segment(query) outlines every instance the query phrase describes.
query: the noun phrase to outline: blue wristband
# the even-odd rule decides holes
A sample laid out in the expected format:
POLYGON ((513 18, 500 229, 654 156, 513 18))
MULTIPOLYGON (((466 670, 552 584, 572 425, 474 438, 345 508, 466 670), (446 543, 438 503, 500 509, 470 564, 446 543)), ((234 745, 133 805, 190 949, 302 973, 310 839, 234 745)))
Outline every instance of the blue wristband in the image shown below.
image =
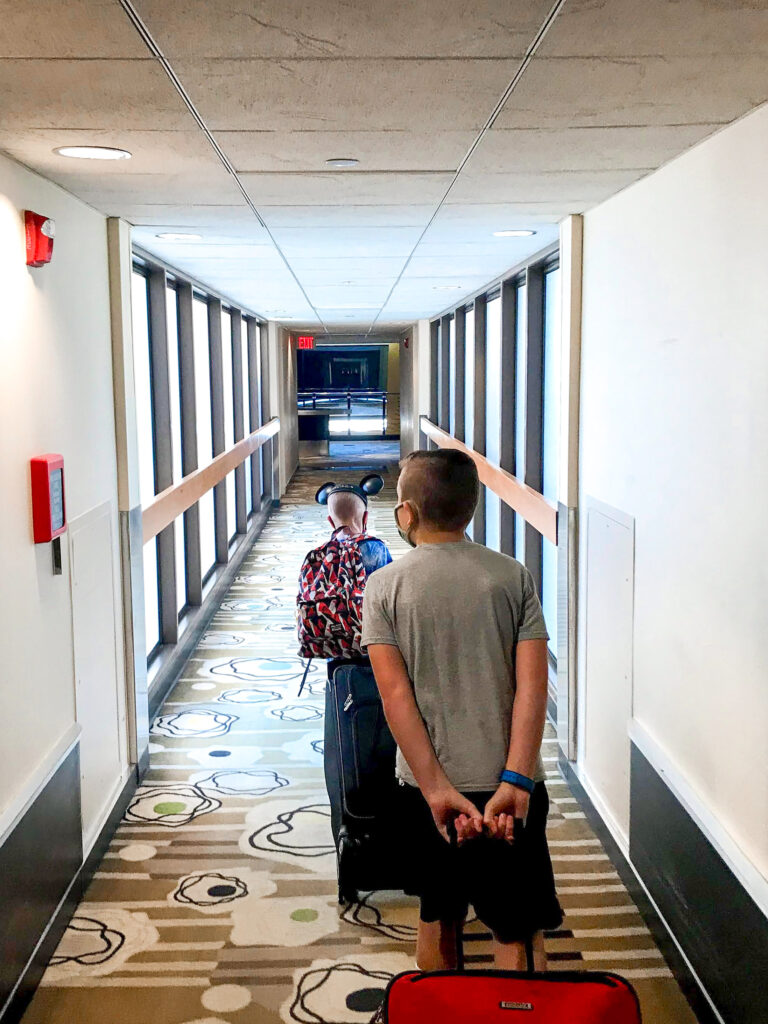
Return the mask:
POLYGON ((500 781, 505 782, 523 789, 529 793, 532 793, 535 787, 535 780, 511 770, 505 769, 501 775, 500 781))

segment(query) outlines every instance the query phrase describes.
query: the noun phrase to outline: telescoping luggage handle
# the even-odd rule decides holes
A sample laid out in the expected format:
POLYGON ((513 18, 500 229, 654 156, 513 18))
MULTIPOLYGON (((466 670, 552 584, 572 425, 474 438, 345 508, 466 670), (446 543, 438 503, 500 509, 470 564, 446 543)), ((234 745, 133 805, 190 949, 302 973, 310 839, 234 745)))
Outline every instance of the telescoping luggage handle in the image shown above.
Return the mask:
MULTIPOLYGON (((455 936, 456 958, 456 970, 462 973, 466 971, 463 932, 463 922, 459 919, 456 923, 455 936)), ((528 974, 535 974, 535 965, 532 934, 525 938, 526 970, 528 974)), ((454 822, 448 825, 449 840, 452 848, 458 849, 458 838, 454 822)))

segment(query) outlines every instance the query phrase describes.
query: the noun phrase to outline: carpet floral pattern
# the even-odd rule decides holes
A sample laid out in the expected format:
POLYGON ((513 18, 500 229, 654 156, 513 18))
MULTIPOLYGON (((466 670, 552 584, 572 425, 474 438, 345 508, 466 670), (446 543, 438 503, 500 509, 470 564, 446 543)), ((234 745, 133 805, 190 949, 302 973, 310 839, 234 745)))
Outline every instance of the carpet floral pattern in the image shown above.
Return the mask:
MULTIPOLYGON (((57 950, 25 1018, 25 1024, 350 1024, 369 1020, 390 977, 414 964, 416 909, 414 901, 394 893, 364 893, 360 903, 343 909, 336 902, 335 859, 322 773, 325 665, 313 663, 302 697, 297 696, 304 667, 296 652, 294 608, 298 569, 307 550, 327 535, 323 512, 311 498, 328 471, 302 469, 263 531, 151 730, 151 766, 57 950)), ((553 968, 613 969, 630 978, 640 993, 647 1024, 690 1024, 692 1015, 624 886, 557 770, 555 738, 547 734, 544 751, 552 801, 550 837, 560 896, 567 914, 562 929, 546 937, 553 968)), ((388 475, 386 489, 375 502, 373 531, 389 542, 396 555, 405 552, 393 525, 394 475, 388 475)), ((486 963, 490 947, 479 923, 469 924, 469 965, 486 963)), ((359 479, 359 473, 334 472, 335 479, 359 479)))

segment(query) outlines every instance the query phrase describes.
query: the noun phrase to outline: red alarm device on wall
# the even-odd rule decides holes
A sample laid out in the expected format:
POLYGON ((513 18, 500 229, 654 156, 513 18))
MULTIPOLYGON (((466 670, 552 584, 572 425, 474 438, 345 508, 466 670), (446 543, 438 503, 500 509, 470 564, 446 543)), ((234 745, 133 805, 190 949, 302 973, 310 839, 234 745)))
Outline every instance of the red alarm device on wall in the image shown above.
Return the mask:
POLYGON ((51 218, 26 210, 24 210, 26 242, 26 261, 28 267, 40 267, 51 262, 54 242, 55 224, 51 218))
POLYGON ((57 454, 44 454, 31 459, 31 477, 34 543, 48 543, 66 531, 66 516, 64 486, 64 461, 62 456, 57 454))

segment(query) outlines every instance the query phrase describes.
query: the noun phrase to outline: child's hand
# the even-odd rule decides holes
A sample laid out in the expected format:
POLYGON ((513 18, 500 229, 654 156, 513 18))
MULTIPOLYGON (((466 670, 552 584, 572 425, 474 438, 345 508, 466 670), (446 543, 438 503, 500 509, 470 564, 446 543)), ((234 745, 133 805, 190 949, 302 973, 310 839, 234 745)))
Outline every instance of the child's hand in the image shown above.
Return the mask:
POLYGON ((482 833, 483 825, 483 818, 480 812, 474 804, 463 796, 452 786, 448 786, 431 794, 427 799, 436 826, 445 840, 449 841, 448 829, 451 824, 455 824, 458 839, 460 843, 465 839, 482 833))
POLYGON ((527 817, 530 799, 530 794, 516 786, 506 783, 501 783, 492 798, 486 805, 484 815, 484 824, 487 834, 493 838, 504 839, 511 844, 514 840, 514 823, 516 819, 524 821, 527 817))

